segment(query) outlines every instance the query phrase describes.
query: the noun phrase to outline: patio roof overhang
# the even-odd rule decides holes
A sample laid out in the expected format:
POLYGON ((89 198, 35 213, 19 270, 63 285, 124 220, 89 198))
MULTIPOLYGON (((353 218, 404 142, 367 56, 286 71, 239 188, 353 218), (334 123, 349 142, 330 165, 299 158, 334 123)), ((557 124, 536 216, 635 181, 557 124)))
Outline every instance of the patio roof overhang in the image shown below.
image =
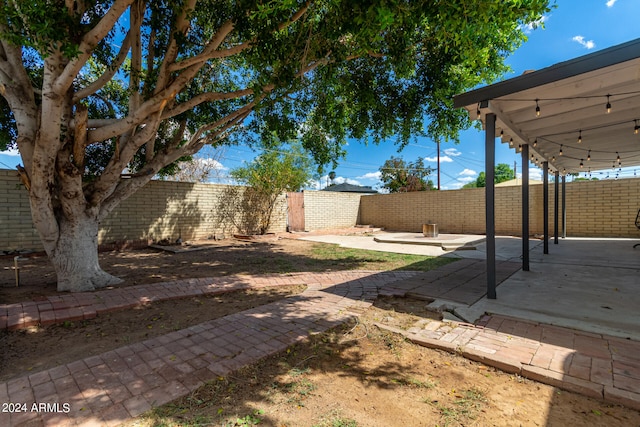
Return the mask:
POLYGON ((481 120, 485 131, 485 168, 487 183, 485 190, 487 253, 487 298, 496 299, 495 214, 495 192, 494 177, 496 137, 512 145, 515 150, 522 148, 522 219, 523 271, 529 271, 529 197, 528 160, 543 166, 543 189, 544 255, 549 253, 549 200, 548 172, 556 175, 554 197, 554 244, 558 243, 559 218, 558 211, 559 177, 562 173, 563 210, 562 215, 565 224, 566 210, 564 203, 565 174, 640 165, 640 38, 632 41, 495 84, 455 96, 454 107, 467 109, 472 118, 481 120))
POLYGON ((487 114, 496 114, 496 133, 506 144, 512 141, 514 150, 528 143, 530 158, 534 163, 548 162, 550 172, 571 173, 592 171, 640 165, 640 38, 632 41, 488 86, 477 89, 454 97, 454 107, 467 109, 473 120, 479 117, 485 127, 487 114), (607 114, 607 104, 611 107, 607 114))

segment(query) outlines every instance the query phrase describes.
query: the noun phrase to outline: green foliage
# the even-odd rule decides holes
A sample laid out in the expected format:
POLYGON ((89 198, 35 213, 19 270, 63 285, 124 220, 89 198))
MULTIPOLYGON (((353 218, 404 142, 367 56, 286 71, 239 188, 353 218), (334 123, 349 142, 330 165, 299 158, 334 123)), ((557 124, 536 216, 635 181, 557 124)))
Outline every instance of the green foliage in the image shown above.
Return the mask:
POLYGON ((298 143, 290 143, 286 151, 266 150, 252 162, 244 166, 232 170, 230 174, 233 178, 254 189, 266 195, 278 195, 284 192, 298 191, 308 183, 312 176, 312 163, 307 153, 302 149, 298 143))
POLYGON ((423 159, 419 158, 414 162, 405 162, 402 157, 397 158, 392 156, 390 160, 389 158, 380 169, 381 175, 381 180, 384 184, 383 187, 388 189, 390 193, 434 190, 433 182, 425 179, 434 171, 429 167, 425 167, 423 159))
MULTIPOLYGON (((515 179, 515 174, 513 168, 512 170, 509 164, 501 163, 496 165, 494 170, 495 172, 494 181, 496 184, 510 180, 515 179)), ((486 186, 486 173, 483 171, 479 173, 479 174, 476 180, 464 185, 462 188, 482 188, 486 186)))
MULTIPOLYGON (((415 135, 425 134, 437 140, 457 139, 457 132, 472 125, 464 111, 452 109, 452 96, 480 84, 495 81, 508 69, 503 59, 526 39, 521 25, 537 21, 548 9, 549 0, 486 2, 453 1, 447 2, 391 0, 366 2, 289 0, 275 2, 200 0, 188 15, 191 24, 188 32, 173 31, 186 2, 169 0, 144 3, 142 31, 143 69, 134 71, 129 60, 122 64, 106 86, 81 101, 90 106, 90 118, 125 118, 129 113, 127 104, 132 94, 139 93, 143 102, 157 93, 162 64, 174 38, 177 45, 176 63, 196 56, 225 22, 233 22, 234 29, 219 47, 220 51, 249 42, 251 47, 225 59, 209 58, 175 95, 176 104, 184 103, 203 93, 225 93, 248 88, 254 89, 249 95, 204 101, 164 121, 171 123, 185 122, 191 135, 206 124, 215 122, 254 102, 252 118, 222 134, 212 132, 211 144, 264 143, 272 147, 302 132, 301 142, 319 165, 334 163, 344 155, 347 137, 378 143, 393 136, 404 146, 415 135), (287 22, 306 6, 305 13, 293 23, 287 22), (128 80, 133 72, 138 78, 135 83, 128 80)), ((24 66, 42 76, 45 58, 58 54, 69 60, 78 57, 82 38, 97 27, 115 4, 112 0, 96 0, 68 3, 85 9, 68 10, 63 3, 40 0, 18 0, 0 4, 0 37, 24 48, 24 66)), ((118 47, 130 23, 126 12, 106 36, 87 47, 92 58, 77 76, 73 90, 81 89, 113 66, 118 47)), ((100 173, 115 154, 115 138, 90 147, 90 176, 100 173)), ((174 149, 171 125, 164 125, 154 149, 159 153, 174 149)), ((142 170, 146 165, 143 146, 129 168, 133 173, 142 170)), ((12 119, 2 103, 0 120, 4 129, 12 119)), ((170 79, 183 77, 177 70, 170 79)), ((35 79, 34 86, 45 91, 35 79)))
POLYGON ((229 190, 229 196, 224 198, 226 206, 227 218, 235 218, 235 212, 239 211, 248 213, 248 217, 243 218, 235 225, 245 232, 265 234, 270 226, 272 215, 279 199, 284 192, 293 192, 299 190, 308 183, 312 176, 312 162, 299 143, 294 142, 289 144, 286 151, 266 150, 251 163, 235 169, 230 172, 231 177, 248 186, 242 195, 234 189, 229 190), (237 202, 243 206, 239 209, 230 207, 237 202))

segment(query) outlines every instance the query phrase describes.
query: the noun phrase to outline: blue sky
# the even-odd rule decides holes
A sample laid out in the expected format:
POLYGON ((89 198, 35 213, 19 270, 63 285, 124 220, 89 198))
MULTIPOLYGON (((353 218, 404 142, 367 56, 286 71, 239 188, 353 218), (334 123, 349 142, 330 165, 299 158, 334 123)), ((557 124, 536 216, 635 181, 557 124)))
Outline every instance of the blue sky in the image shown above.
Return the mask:
MULTIPOLYGON (((544 27, 528 32, 529 39, 506 61, 514 71, 504 78, 517 77, 526 70, 537 70, 640 37, 640 0, 556 0, 557 7, 544 17, 544 27)), ((379 187, 378 170, 383 163, 392 156, 402 156, 405 160, 413 161, 420 157, 425 158, 425 163, 436 168, 437 145, 429 138, 417 138, 400 152, 391 140, 376 146, 367 146, 356 140, 349 141, 347 157, 337 166, 335 183, 348 182, 353 184, 379 187)), ((473 130, 462 132, 460 144, 446 143, 441 144, 441 189, 456 189, 476 178, 479 172, 484 170, 484 133, 473 130)), ((203 157, 212 157, 220 162, 220 175, 223 181, 228 170, 240 166, 257 154, 247 147, 227 147, 222 153, 214 154, 203 153, 203 157)), ((496 162, 513 166, 515 161, 518 174, 521 169, 520 155, 506 145, 498 143, 496 149, 496 162)), ((12 169, 21 162, 17 153, 0 153, 0 167, 12 169)), ((309 188, 319 189, 327 185, 327 177, 323 176, 309 188)), ((531 179, 540 179, 542 171, 530 165, 531 179)), ((623 170, 621 177, 634 175, 635 170, 623 170)), ((608 173, 604 172, 600 178, 606 178, 608 173)), ((435 173, 432 178, 435 184, 436 180, 435 173)))

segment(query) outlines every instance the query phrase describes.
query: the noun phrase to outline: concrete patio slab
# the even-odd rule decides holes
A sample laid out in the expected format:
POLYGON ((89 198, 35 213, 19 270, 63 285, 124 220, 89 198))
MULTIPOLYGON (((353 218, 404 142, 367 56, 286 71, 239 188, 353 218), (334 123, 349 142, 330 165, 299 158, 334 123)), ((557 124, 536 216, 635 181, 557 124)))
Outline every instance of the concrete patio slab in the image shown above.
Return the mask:
MULTIPOLYGON (((472 323, 486 313, 509 316, 525 320, 572 328, 584 331, 640 340, 640 316, 637 311, 640 306, 640 248, 633 248, 638 239, 565 238, 554 244, 552 239, 549 243, 549 254, 543 254, 543 241, 530 239, 530 271, 518 271, 499 284, 496 300, 489 300, 484 296, 478 299, 466 298, 448 298, 453 302, 471 304, 466 307, 457 305, 453 314, 472 323)), ((479 243, 474 251, 456 251, 446 252, 432 246, 397 243, 378 243, 370 236, 316 236, 306 239, 362 249, 481 260, 486 259, 486 242, 479 243)), ((496 261, 521 263, 522 239, 515 237, 502 236, 496 238, 496 261)), ((394 234, 399 242, 405 236, 418 236, 422 233, 398 233, 375 234, 389 241, 394 234)), ((448 296, 440 294, 429 295, 433 297, 446 300, 448 296)), ((455 292, 461 295, 463 286, 455 292)), ((422 292, 432 292, 428 289, 422 292)))

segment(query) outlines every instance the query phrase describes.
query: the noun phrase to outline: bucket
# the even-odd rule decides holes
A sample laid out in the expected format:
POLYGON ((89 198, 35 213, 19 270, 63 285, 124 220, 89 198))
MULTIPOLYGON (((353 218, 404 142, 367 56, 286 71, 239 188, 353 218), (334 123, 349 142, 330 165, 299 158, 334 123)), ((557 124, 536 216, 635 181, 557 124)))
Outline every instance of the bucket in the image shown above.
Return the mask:
POLYGON ((438 228, 437 224, 423 224, 423 233, 424 237, 429 237, 433 238, 438 237, 438 228))

